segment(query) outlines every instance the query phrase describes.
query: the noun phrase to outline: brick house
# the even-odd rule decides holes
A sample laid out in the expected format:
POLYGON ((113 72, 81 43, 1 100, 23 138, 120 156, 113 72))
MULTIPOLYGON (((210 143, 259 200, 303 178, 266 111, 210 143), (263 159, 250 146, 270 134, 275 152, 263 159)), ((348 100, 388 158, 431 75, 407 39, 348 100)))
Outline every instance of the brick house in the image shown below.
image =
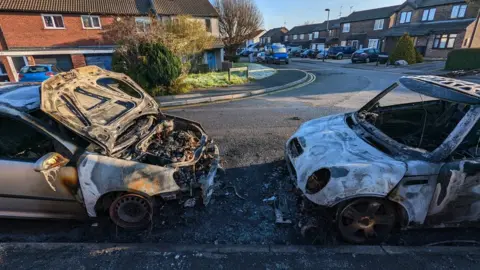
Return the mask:
POLYGON ((351 46, 358 49, 363 48, 374 48, 381 49, 384 42, 384 36, 387 31, 395 19, 395 12, 401 6, 390 6, 369 10, 357 11, 344 18, 340 25, 340 40, 342 46, 351 46))
POLYGON ((285 27, 281 27, 277 28, 274 28, 269 30, 260 37, 260 44, 265 45, 275 43, 280 43, 284 42, 284 37, 289 30, 285 27))
POLYGON ((313 24, 297 26, 293 27, 285 36, 284 41, 287 46, 294 47, 311 48, 313 42, 320 43, 326 42, 320 38, 319 34, 320 33, 314 30, 322 25, 319 23, 317 24, 313 24))
POLYGON ((480 35, 478 30, 474 36, 473 32, 475 27, 478 8, 468 4, 463 0, 408 0, 396 10, 395 23, 385 34, 386 38, 385 51, 392 52, 400 36, 407 33, 414 38, 414 43, 418 51, 422 53, 426 58, 435 58, 442 59, 446 58, 449 52, 454 49, 469 47, 471 42, 471 47, 480 47, 480 35))
POLYGON ((326 21, 320 24, 313 29, 313 36, 314 38, 311 44, 311 49, 318 50, 327 48, 331 46, 336 46, 340 44, 340 28, 341 22, 343 22, 345 18, 338 19, 326 21))
MULTIPOLYGON (((59 70, 66 70, 87 65, 97 65, 106 69, 111 69, 111 56, 115 48, 114 41, 104 39, 105 28, 116 20, 126 16, 134 16, 138 26, 147 27, 150 19, 149 14, 156 14, 159 19, 165 20, 181 14, 187 14, 199 19, 204 20, 207 28, 214 36, 220 37, 218 23, 218 14, 208 0, 177 0, 173 1, 155 0, 65 0, 61 1, 51 0, 18 0, 14 1, 0 1, 0 81, 18 81, 18 71, 25 65, 44 64, 55 64, 59 70)), ((214 66, 219 69, 223 60, 223 45, 217 41, 212 49, 204 53, 205 63, 214 66)))

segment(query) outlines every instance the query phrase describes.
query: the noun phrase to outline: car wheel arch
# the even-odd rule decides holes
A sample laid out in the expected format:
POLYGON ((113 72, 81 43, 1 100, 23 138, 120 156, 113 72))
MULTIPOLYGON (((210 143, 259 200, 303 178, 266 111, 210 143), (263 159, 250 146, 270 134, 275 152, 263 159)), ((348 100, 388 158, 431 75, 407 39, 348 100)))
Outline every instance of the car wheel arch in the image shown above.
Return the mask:
POLYGON ((387 201, 393 205, 395 209, 396 215, 396 225, 402 227, 408 226, 409 222, 409 216, 408 211, 405 206, 398 202, 394 201, 387 197, 383 196, 367 195, 369 196, 358 196, 346 198, 342 199, 329 207, 333 210, 335 222, 336 222, 339 216, 342 209, 347 205, 356 200, 363 199, 378 199, 387 201))
POLYGON ((148 200, 153 204, 154 201, 154 197, 140 191, 128 189, 123 189, 125 190, 114 190, 104 193, 97 201, 95 205, 95 211, 98 217, 108 215, 109 208, 114 201, 119 197, 128 194, 138 195, 143 197, 148 200))

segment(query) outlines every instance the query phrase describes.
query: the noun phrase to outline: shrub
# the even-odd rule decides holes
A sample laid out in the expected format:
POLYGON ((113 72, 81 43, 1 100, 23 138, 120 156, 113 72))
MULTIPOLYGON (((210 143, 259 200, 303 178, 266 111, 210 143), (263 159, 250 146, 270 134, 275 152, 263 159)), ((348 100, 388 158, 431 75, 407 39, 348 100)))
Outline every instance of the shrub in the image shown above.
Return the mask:
POLYGON ((114 71, 124 73, 128 75, 147 91, 150 95, 156 95, 164 91, 168 91, 168 88, 172 86, 173 82, 179 77, 182 71, 182 66, 179 58, 174 55, 166 47, 159 43, 150 43, 141 43, 137 46, 130 46, 126 48, 119 49, 114 53, 112 61, 112 67, 114 71))
POLYGON ((469 49, 459 49, 451 51, 448 56, 445 69, 450 70, 461 70, 480 69, 480 48, 471 48, 469 49))
POLYGON ((416 50, 414 46, 412 38, 406 33, 399 39, 399 40, 393 52, 390 56, 390 61, 393 65, 396 61, 400 60, 404 60, 408 62, 410 64, 415 64, 416 62, 416 50))
POLYGON ((416 63, 422 63, 424 60, 423 56, 417 49, 416 51, 416 63))

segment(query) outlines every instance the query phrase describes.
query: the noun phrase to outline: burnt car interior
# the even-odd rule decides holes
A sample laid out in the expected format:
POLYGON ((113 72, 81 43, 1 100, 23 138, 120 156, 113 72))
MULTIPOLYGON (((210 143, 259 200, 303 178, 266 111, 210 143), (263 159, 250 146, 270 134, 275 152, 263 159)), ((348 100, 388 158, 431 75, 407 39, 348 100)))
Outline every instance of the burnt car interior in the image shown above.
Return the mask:
POLYGON ((430 100, 428 101, 382 107, 377 105, 371 110, 367 114, 366 120, 387 135, 398 142, 411 147, 432 151, 441 145, 469 110, 471 106, 464 104, 460 104, 442 100, 430 100))

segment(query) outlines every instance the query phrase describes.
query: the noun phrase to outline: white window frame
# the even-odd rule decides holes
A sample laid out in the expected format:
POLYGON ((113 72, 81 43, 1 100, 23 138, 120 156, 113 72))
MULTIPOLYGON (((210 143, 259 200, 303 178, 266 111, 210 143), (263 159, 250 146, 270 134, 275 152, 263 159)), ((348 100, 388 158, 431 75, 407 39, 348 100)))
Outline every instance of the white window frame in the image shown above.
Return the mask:
POLYGON ((421 21, 433 21, 436 12, 436 8, 429 8, 431 9, 425 9, 423 12, 421 21))
POLYGON ((368 48, 373 48, 378 49, 379 41, 379 39, 369 39, 368 48), (375 44, 375 46, 372 46, 372 44, 375 44))
POLYGON ((80 17, 83 29, 102 29, 102 26, 100 16, 92 15, 81 15, 80 17), (83 16, 84 17, 88 17, 92 26, 93 27, 86 27, 84 24, 83 16), (93 17, 97 18, 99 23, 99 26, 97 27, 93 25, 93 17))
POLYGON ((341 41, 341 46, 346 46, 347 45, 347 41, 341 41))
POLYGON ((266 43, 271 43, 271 37, 268 37, 267 40, 268 42, 266 43))
POLYGON ((304 34, 300 34, 300 38, 302 41, 305 37, 305 35, 304 34))
POLYGON ((374 30, 383 30, 384 26, 384 19, 377 19, 379 20, 375 20, 374 30))
POLYGON ((297 40, 298 39, 298 35, 293 35, 293 40, 297 40))
POLYGON ((401 12, 400 20, 400 24, 409 23, 411 22, 412 12, 413 11, 403 11, 405 12, 401 12))
POLYGON ((453 19, 460 18, 464 18, 466 14, 467 6, 466 4, 461 4, 463 5, 456 5, 452 7, 451 18, 453 19))
POLYGON ((140 32, 141 32, 145 33, 146 31, 145 30, 145 26, 147 22, 151 25, 152 22, 150 17, 135 17, 135 27, 137 27, 137 31, 140 32), (139 31, 137 24, 137 23, 141 22, 143 23, 143 31, 139 31))
POLYGON ((288 35, 286 35, 284 40, 286 41, 284 42, 288 41, 288 35))
POLYGON ((317 31, 318 32, 314 32, 314 37, 315 39, 319 38, 319 32, 317 31))
POLYGON ((65 21, 64 20, 63 15, 59 14, 41 14, 43 24, 45 29, 66 29, 65 25, 65 21), (54 19, 52 18, 55 16, 60 16, 62 20, 64 26, 62 27, 57 27, 54 19), (46 17, 51 17, 52 21, 54 25, 53 27, 49 26, 47 26, 44 18, 46 17))
POLYGON ((309 35, 309 40, 312 40, 313 38, 313 34, 311 32, 309 35))
POLYGON ((350 32, 350 23, 344 23, 343 26, 342 31, 343 33, 347 33, 350 32))

